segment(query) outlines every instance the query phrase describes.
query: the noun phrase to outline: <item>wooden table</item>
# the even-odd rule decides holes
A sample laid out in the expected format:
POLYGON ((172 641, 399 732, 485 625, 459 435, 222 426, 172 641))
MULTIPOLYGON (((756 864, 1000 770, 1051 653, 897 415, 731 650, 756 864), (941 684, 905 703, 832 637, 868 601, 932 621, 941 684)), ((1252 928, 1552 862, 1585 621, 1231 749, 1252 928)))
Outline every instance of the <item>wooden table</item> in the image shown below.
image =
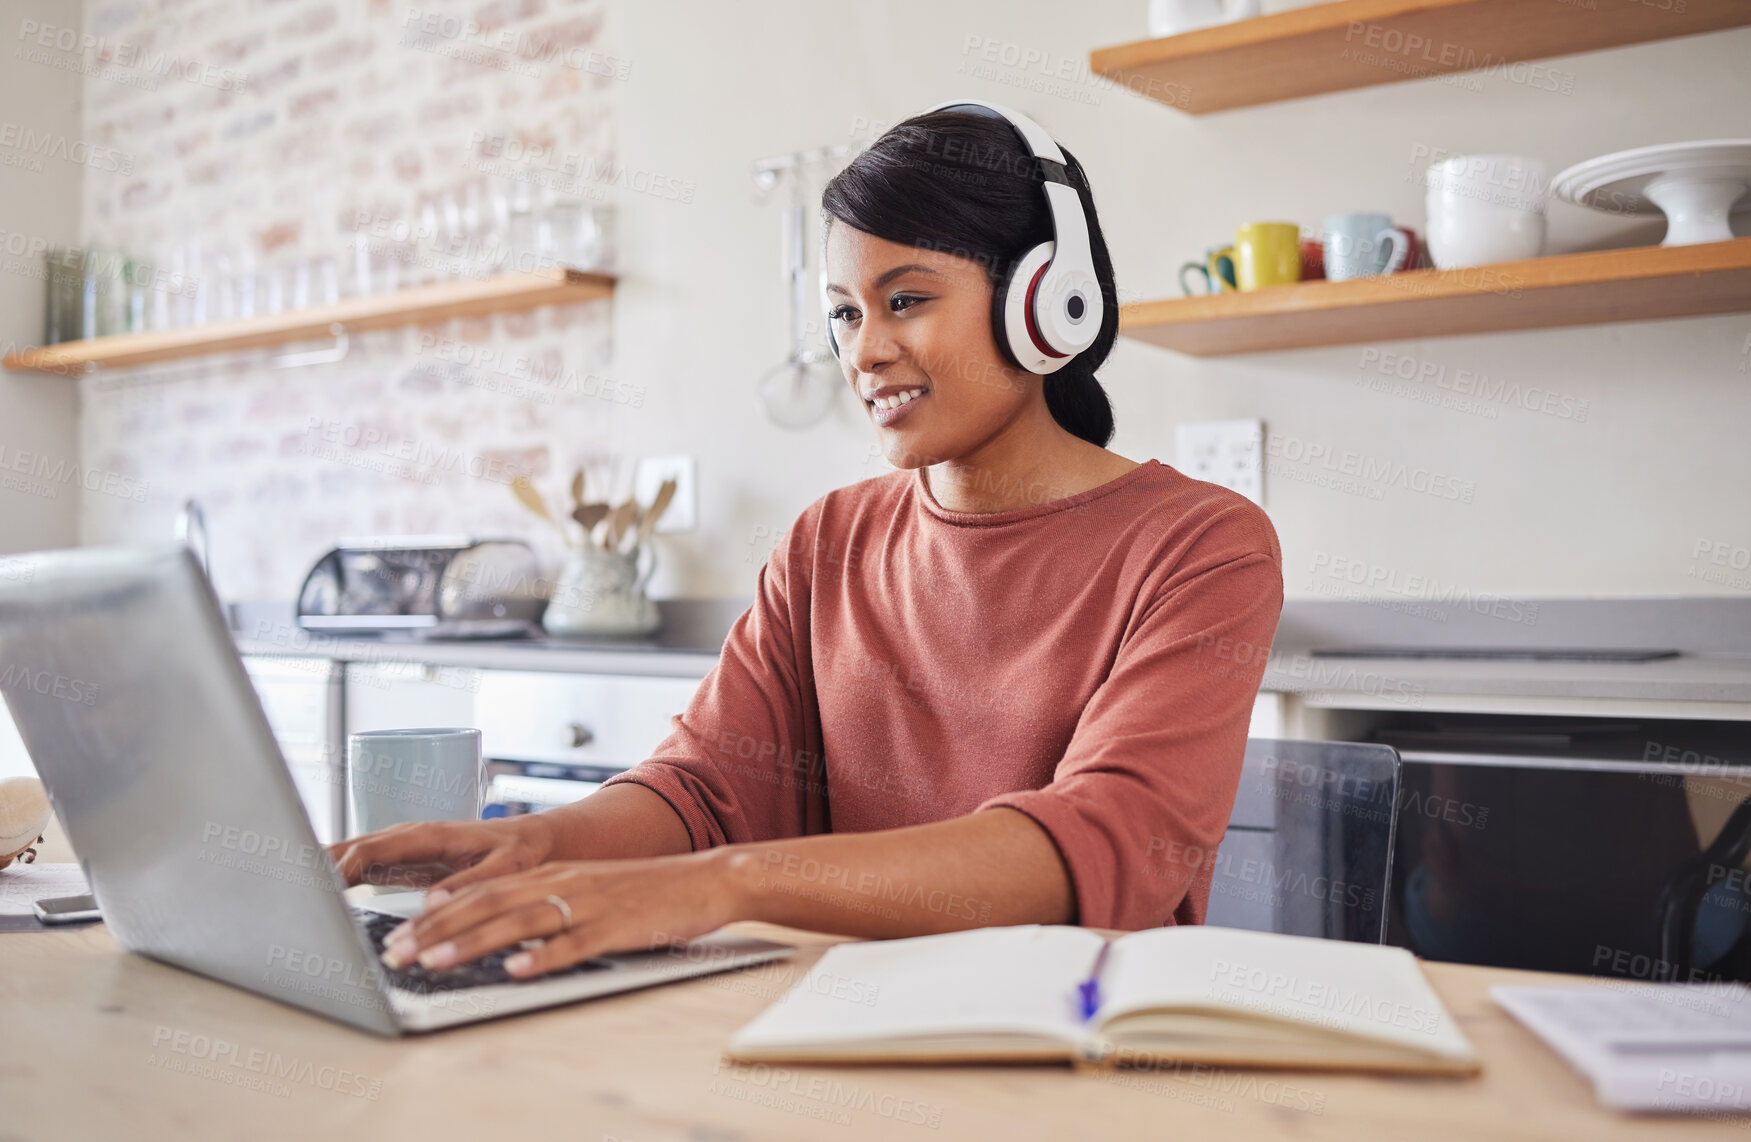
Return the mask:
POLYGON ((565 1139, 569 1142, 726 1142, 739 1139, 1219 1139, 1229 1142, 1258 1138, 1436 1140, 1746 1138, 1751 1116, 1712 1121, 1621 1116, 1596 1106, 1589 1086, 1487 999, 1488 984, 1574 979, 1446 964, 1426 965, 1436 989, 1486 1060, 1480 1079, 1418 1079, 1183 1068, 1177 1072, 1080 1073, 1053 1066, 751 1068, 721 1060, 727 1036, 786 989, 834 938, 748 923, 734 929, 804 946, 793 960, 409 1039, 384 1040, 121 950, 101 924, 68 931, 0 934, 0 1142, 88 1139, 565 1139))

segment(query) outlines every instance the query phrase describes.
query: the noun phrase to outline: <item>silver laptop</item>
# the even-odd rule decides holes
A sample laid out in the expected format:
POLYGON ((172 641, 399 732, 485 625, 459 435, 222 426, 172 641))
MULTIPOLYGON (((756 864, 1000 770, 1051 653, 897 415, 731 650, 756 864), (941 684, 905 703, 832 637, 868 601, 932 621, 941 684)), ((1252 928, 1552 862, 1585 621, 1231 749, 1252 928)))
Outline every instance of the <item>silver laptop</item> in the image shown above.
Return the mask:
POLYGON ((502 969, 503 952, 447 972, 391 971, 378 958, 383 937, 399 918, 353 908, 338 872, 317 839, 204 572, 185 546, 90 548, 13 557, 0 581, 0 690, 77 853, 109 929, 124 947, 139 953, 381 1035, 431 1030, 784 958, 796 950, 783 944, 717 935, 677 947, 610 955, 533 979, 513 980, 502 969))

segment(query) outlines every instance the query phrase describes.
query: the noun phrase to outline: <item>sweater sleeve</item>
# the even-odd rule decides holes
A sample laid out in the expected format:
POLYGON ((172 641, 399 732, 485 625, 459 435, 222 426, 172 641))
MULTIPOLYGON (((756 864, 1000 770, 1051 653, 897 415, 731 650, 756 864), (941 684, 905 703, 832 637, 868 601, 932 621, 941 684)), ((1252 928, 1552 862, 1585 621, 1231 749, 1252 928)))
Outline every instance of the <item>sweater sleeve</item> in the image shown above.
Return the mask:
POLYGON ((1132 634, 1122 643, 1109 674, 1090 699, 1048 786, 991 797, 979 809, 1003 806, 1027 813, 1051 836, 1067 867, 1077 901, 1077 922, 1085 926, 1132 930, 1169 924, 1203 922, 1216 856, 1237 792, 1252 709, 1281 610, 1284 587, 1274 533, 1269 533, 1269 548, 1168 578, 1132 634))
POLYGON ((809 650, 809 584, 805 555, 811 550, 817 512, 812 504, 768 557, 757 577, 754 602, 731 627, 718 660, 681 714, 670 717, 672 732, 638 765, 603 782, 603 787, 626 782, 640 783, 661 795, 685 822, 694 851, 729 843, 779 839, 828 831, 819 717, 809 650))

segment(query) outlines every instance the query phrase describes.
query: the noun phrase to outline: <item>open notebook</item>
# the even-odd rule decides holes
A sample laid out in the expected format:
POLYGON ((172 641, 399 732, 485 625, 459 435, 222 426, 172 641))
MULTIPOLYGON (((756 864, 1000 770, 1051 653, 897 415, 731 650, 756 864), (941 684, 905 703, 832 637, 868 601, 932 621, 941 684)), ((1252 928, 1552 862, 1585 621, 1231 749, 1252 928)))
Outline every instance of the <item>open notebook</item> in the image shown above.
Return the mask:
POLYGON ((1054 1060, 1149 1066, 1165 1060, 1276 1068, 1475 1073, 1480 1062, 1421 973, 1414 956, 1404 949, 1208 927, 1171 927, 1134 932, 1115 939, 1099 971, 1096 1009, 1085 1020, 1083 984, 1095 969, 1105 937, 1078 927, 1028 925, 833 946, 791 990, 732 1037, 727 1053, 736 1060, 778 1062, 904 1062, 1054 1060))

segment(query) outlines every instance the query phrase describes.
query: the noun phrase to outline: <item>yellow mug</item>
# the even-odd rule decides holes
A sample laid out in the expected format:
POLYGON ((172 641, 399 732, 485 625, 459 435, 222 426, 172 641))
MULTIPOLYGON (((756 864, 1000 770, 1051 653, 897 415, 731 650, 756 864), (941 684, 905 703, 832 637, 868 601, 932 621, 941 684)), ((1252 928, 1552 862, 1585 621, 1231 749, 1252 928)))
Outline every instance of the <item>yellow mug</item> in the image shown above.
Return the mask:
POLYGON ((1239 291, 1247 291, 1300 281, 1300 227, 1294 223, 1258 222, 1237 227, 1234 248, 1235 276, 1239 291))

